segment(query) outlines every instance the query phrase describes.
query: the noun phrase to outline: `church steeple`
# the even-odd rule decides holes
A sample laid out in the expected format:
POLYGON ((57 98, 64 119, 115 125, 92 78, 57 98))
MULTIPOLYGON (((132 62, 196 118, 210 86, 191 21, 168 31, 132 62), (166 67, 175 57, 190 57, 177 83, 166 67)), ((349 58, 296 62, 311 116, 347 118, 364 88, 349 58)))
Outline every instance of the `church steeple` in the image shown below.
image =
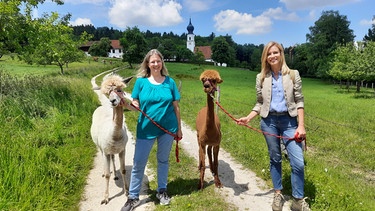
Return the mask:
POLYGON ((187 35, 187 48, 191 50, 194 54, 195 43, 194 38, 195 36, 193 32, 194 31, 194 27, 191 22, 191 18, 190 17, 189 24, 187 27, 188 34, 187 35))
POLYGON ((189 23, 188 27, 187 25, 188 34, 193 34, 194 28, 194 27, 191 22, 191 18, 190 17, 189 23))

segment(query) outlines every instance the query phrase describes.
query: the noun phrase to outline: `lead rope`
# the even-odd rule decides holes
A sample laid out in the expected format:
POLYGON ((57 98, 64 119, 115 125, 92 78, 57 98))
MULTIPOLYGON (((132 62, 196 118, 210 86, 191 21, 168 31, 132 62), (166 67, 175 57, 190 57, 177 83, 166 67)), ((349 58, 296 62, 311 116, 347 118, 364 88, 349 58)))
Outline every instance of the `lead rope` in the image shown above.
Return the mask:
MULTIPOLYGON (((242 125, 250 129, 259 133, 261 133, 265 135, 273 136, 281 139, 294 140, 299 143, 305 141, 304 148, 306 152, 307 149, 307 143, 306 139, 298 137, 299 135, 299 133, 297 132, 294 137, 289 138, 291 137, 282 136, 274 134, 269 133, 256 128, 250 126, 246 124, 247 125, 242 125)), ((228 112, 222 107, 218 101, 215 101, 215 102, 220 109, 228 116, 237 123, 238 122, 236 118, 235 118, 228 112)))
POLYGON ((178 137, 177 135, 172 133, 164 128, 156 122, 143 111, 137 107, 130 103, 130 105, 139 111, 147 118, 156 126, 163 131, 168 134, 175 138, 173 139, 176 140, 175 154, 176 158, 176 162, 178 163, 180 162, 179 157, 179 151, 178 142, 183 138, 178 137))

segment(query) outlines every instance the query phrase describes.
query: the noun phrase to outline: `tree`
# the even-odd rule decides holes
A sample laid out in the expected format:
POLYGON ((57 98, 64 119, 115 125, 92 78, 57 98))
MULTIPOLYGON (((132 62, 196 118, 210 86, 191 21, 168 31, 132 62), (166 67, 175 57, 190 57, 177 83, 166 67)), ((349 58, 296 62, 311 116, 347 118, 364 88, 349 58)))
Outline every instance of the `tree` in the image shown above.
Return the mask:
POLYGON ((359 49, 353 44, 337 48, 333 53, 335 58, 331 64, 332 68, 330 69, 329 74, 331 76, 335 79, 340 81, 343 80, 347 81, 347 85, 351 81, 355 81, 357 84, 357 92, 360 92, 360 86, 363 81, 373 81, 375 78, 375 63, 374 59, 375 53, 375 42, 369 41, 363 49, 359 49))
POLYGON ((62 74, 64 74, 64 65, 68 65, 69 63, 82 60, 84 57, 84 53, 79 50, 79 46, 85 42, 88 38, 88 34, 84 33, 81 40, 77 41, 73 40, 72 28, 68 26, 68 17, 66 16, 60 19, 58 13, 52 13, 50 16, 46 14, 43 18, 32 20, 30 23, 32 30, 26 33, 29 38, 27 46, 22 49, 25 51, 20 54, 20 58, 31 64, 36 63, 42 65, 46 65, 55 64, 59 66, 62 74))
POLYGON ((235 54, 234 49, 230 46, 225 38, 226 37, 220 36, 214 39, 212 46, 212 59, 216 62, 221 64, 225 63, 228 64, 232 61, 235 56, 235 54))
POLYGON ((107 37, 102 37, 99 42, 94 42, 89 49, 88 53, 92 56, 107 57, 108 55, 108 53, 111 48, 111 42, 109 38, 107 37))
POLYGON ((302 44, 294 46, 292 57, 291 61, 288 64, 291 68, 296 69, 298 70, 301 75, 306 76, 314 76, 314 72, 308 72, 309 68, 308 62, 312 61, 314 60, 310 59, 311 56, 310 51, 309 53, 311 43, 305 43, 303 44, 302 44))
POLYGON ((254 49, 250 57, 250 68, 251 70, 260 71, 261 69, 261 57, 263 49, 264 46, 262 45, 259 47, 254 49))
MULTIPOLYGON (((31 30, 32 30, 28 24, 29 24, 31 20, 31 16, 32 8, 37 7, 38 4, 42 4, 46 0, 7 0, 5 1, 0 1, 0 6, 1 10, 0 17, 0 55, 8 53, 16 53, 23 52, 23 46, 27 45, 30 38, 26 36, 26 33, 31 30), (20 7, 24 8, 24 11, 21 11, 20 7)), ((59 0, 51 0, 59 5, 63 5, 63 1, 59 0)))
POLYGON ((134 28, 127 27, 127 28, 124 33, 123 38, 120 39, 120 42, 124 49, 123 56, 123 60, 124 62, 128 62, 131 68, 133 68, 132 64, 135 63, 140 63, 144 57, 145 54, 147 50, 147 43, 144 37, 144 36, 137 27, 132 27, 134 28))
POLYGON ((173 40, 169 38, 165 38, 161 40, 161 45, 159 47, 160 52, 162 53, 165 59, 170 60, 174 60, 176 56, 177 52, 176 53, 177 47, 177 46, 173 40))
POLYGON ((370 41, 366 43, 366 45, 363 50, 361 59, 360 63, 361 62, 364 64, 363 69, 366 75, 365 77, 365 81, 375 81, 375 41, 370 41))
POLYGON ((363 41, 375 41, 375 15, 372 19, 372 28, 368 29, 368 34, 364 36, 363 41))
POLYGON ((183 61, 191 60, 194 55, 190 50, 185 47, 187 46, 177 46, 176 55, 176 61, 180 61, 185 62, 183 61))
POLYGON ((311 43, 309 51, 311 55, 308 62, 310 64, 308 72, 313 73, 315 76, 323 78, 327 76, 328 69, 329 55, 333 51, 339 46, 345 45, 350 42, 353 42, 354 38, 353 30, 349 29, 350 22, 348 21, 346 16, 340 15, 338 11, 331 11, 323 11, 321 17, 316 21, 314 26, 309 27, 310 33, 306 35, 307 41, 311 43))
MULTIPOLYGON (((192 56, 191 61, 194 63, 196 63, 200 65, 200 64, 204 63, 205 59, 204 54, 203 55, 202 51, 198 51, 192 56)), ((189 51, 192 53, 190 50, 189 51)))

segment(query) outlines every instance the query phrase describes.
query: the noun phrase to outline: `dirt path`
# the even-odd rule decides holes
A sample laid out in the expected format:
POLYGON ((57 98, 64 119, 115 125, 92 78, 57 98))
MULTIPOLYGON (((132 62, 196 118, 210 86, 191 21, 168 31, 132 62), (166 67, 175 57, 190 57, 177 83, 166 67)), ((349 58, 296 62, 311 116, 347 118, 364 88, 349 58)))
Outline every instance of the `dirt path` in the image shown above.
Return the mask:
MULTIPOLYGON (((254 172, 246 169, 232 158, 230 154, 220 148, 219 157, 219 175, 224 187, 216 190, 222 195, 224 200, 234 204, 238 207, 238 210, 257 211, 263 211, 272 210, 271 206, 273 195, 272 189, 266 186, 263 180, 257 177, 254 172)), ((115 181, 111 179, 109 187, 110 200, 107 205, 101 205, 100 202, 102 200, 104 191, 104 178, 101 177, 102 173, 103 165, 101 154, 98 152, 95 159, 94 166, 89 175, 83 198, 80 204, 80 211, 111 211, 120 210, 127 198, 122 191, 122 183, 121 179, 115 181)), ((198 160, 198 147, 196 137, 196 132, 184 123, 182 123, 183 138, 180 142, 179 146, 192 157, 198 160)), ((152 172, 147 168, 144 179, 140 196, 141 201, 141 205, 135 209, 138 211, 147 210, 153 210, 154 202, 148 199, 147 191, 148 189, 148 181, 153 180, 152 172)), ((127 178, 129 182, 133 159, 134 149, 134 138, 128 130, 129 141, 126 150, 126 162, 127 178)), ((206 181, 213 180, 208 168, 206 174, 206 181)), ((102 103, 107 103, 105 96, 101 95, 96 91, 102 103)), ((289 203, 285 203, 284 210, 289 210, 289 203)), ((95 80, 97 76, 92 79, 93 88, 96 86, 95 80)), ((117 158, 116 160, 117 166, 119 166, 117 158)), ((118 171, 116 173, 120 175, 118 171)))

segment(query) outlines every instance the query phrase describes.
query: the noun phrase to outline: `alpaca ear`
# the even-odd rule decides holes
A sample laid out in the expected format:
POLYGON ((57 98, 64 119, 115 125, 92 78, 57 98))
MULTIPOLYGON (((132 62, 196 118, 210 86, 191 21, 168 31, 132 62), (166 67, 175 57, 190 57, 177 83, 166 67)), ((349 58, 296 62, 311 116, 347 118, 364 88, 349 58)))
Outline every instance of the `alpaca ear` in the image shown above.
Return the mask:
POLYGON ((126 78, 122 81, 127 85, 130 81, 131 81, 134 76, 131 76, 126 78))
POLYGON ((92 90, 100 90, 102 88, 97 86, 92 88, 94 89, 92 90))
POLYGON ((223 80, 222 79, 218 79, 217 82, 219 84, 223 82, 223 80))

